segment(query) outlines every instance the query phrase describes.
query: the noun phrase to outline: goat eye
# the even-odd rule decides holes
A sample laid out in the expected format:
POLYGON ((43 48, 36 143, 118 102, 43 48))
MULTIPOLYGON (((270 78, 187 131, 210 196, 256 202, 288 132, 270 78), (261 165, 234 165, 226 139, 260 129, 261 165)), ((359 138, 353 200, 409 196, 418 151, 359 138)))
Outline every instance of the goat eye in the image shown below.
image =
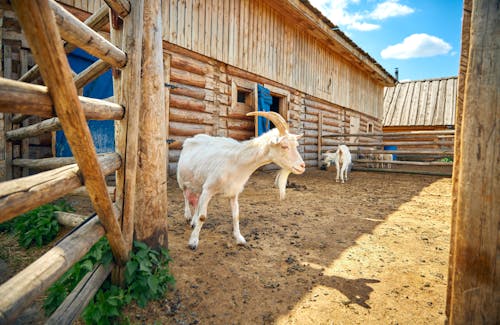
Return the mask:
POLYGON ((290 147, 286 146, 282 146, 280 147, 284 150, 286 150, 290 147))

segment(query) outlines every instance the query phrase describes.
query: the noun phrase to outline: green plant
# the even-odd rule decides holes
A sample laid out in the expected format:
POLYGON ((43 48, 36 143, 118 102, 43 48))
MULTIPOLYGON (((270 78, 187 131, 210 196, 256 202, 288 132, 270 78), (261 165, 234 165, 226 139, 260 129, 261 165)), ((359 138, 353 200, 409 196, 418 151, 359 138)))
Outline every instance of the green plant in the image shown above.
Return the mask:
POLYGON ((453 162, 453 159, 449 157, 446 157, 439 160, 442 162, 453 162))
MULTIPOLYGON (((154 250, 143 243, 135 241, 131 256, 125 267, 125 287, 122 288, 112 284, 108 278, 84 311, 82 317, 87 324, 111 324, 118 321, 122 322, 127 320, 120 319, 120 310, 134 299, 140 307, 144 307, 148 301, 161 298, 173 283, 174 279, 170 273, 168 265, 171 260, 166 249, 154 250)), ((107 264, 113 259, 107 239, 103 238, 77 263, 69 270, 49 289, 47 298, 44 304, 46 314, 50 315, 60 304, 86 273, 99 263, 107 264)))
POLYGON ((80 261, 76 263, 57 281, 48 289, 48 295, 44 302, 44 307, 46 315, 52 314, 85 275, 87 273, 93 269, 96 264, 100 263, 106 265, 110 263, 113 258, 109 244, 106 238, 101 238, 80 261))
POLYGON ((55 211, 74 211, 71 206, 64 201, 60 201, 56 203, 46 204, 23 214, 7 222, 0 225, 0 231, 5 232, 14 232, 18 238, 18 242, 22 247, 27 248, 33 245, 41 246, 46 244, 53 240, 57 235, 59 231, 59 225, 56 218, 55 211))

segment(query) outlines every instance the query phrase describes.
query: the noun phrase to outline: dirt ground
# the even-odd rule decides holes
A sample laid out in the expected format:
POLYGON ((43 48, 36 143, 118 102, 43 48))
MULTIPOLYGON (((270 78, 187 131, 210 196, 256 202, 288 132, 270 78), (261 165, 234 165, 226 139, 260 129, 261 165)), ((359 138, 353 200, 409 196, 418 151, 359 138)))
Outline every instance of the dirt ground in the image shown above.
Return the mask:
POLYGON ((207 220, 201 232, 199 248, 193 252, 187 245, 191 229, 184 220, 182 194, 173 177, 168 182, 169 206, 168 210, 169 248, 172 259, 171 269, 176 280, 176 287, 161 301, 150 303, 144 310, 133 306, 127 308, 125 314, 133 324, 411 324, 444 324, 450 228, 451 192, 451 179, 435 176, 362 172, 353 172, 346 184, 334 183, 334 170, 325 171, 311 168, 303 175, 290 175, 286 199, 280 202, 278 189, 273 186, 274 172, 257 172, 250 179, 240 198, 240 229, 249 244, 244 247, 236 245, 232 232, 230 207, 227 198, 214 198, 209 207, 207 220))
POLYGON ((169 180, 169 248, 173 261, 171 268, 177 282, 175 290, 163 301, 150 304, 145 310, 129 307, 127 314, 132 322, 171 324, 442 324, 444 320, 450 228, 451 190, 451 179, 432 176, 362 172, 353 172, 349 181, 345 184, 335 183, 333 170, 326 171, 310 168, 303 176, 290 175, 286 199, 280 202, 277 188, 273 188, 274 172, 258 172, 251 177, 240 199, 241 231, 249 245, 245 247, 237 246, 233 238, 230 208, 227 199, 217 198, 210 203, 207 220, 201 232, 199 248, 194 252, 187 245, 191 229, 184 220, 182 194, 173 178, 169 180))

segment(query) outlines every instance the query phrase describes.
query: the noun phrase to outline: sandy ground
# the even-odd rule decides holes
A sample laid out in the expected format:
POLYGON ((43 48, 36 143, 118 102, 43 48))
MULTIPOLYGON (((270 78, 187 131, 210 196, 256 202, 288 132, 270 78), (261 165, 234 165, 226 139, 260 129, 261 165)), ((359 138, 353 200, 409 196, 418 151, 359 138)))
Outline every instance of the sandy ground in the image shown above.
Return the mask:
POLYGON ((168 186, 169 204, 169 248, 172 259, 171 269, 176 279, 176 287, 162 301, 150 303, 144 310, 131 305, 124 313, 133 324, 442 324, 444 320, 450 228, 451 190, 451 178, 432 176, 362 172, 353 172, 346 184, 334 183, 334 170, 325 171, 311 168, 302 176, 290 175, 286 200, 279 201, 278 189, 273 187, 274 172, 257 172, 250 179, 240 198, 241 232, 248 242, 248 246, 238 246, 233 238, 230 208, 227 198, 214 198, 209 207, 207 220, 201 232, 199 248, 193 252, 187 245, 191 229, 184 220, 182 194, 173 178, 169 178, 168 186))
POLYGON ((451 190, 451 179, 431 176, 379 173, 355 172, 346 184, 335 183, 333 170, 323 171, 312 168, 303 175, 290 177, 286 200, 279 202, 277 189, 273 187, 274 174, 270 172, 258 172, 251 177, 240 199, 241 230, 248 243, 246 247, 237 246, 233 238, 230 208, 227 199, 217 198, 210 203, 207 220, 200 236, 200 245, 196 251, 190 250, 187 245, 191 229, 184 220, 182 194, 173 178, 169 180, 169 234, 170 252, 173 259, 172 270, 177 282, 175 290, 163 301, 150 304, 145 310, 130 307, 126 313, 132 322, 171 324, 442 324, 444 320, 450 228, 451 190))

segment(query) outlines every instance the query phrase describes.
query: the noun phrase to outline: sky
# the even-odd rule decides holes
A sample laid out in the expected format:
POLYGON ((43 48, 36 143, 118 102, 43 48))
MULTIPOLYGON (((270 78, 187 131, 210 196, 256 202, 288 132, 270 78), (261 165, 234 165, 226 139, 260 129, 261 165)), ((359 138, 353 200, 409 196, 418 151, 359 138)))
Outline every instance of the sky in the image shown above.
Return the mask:
POLYGON ((325 16, 360 47, 384 67, 386 71, 393 75, 398 67, 400 81, 429 79, 454 76, 458 75, 460 55, 463 0, 309 0, 311 4, 321 11, 325 16))

